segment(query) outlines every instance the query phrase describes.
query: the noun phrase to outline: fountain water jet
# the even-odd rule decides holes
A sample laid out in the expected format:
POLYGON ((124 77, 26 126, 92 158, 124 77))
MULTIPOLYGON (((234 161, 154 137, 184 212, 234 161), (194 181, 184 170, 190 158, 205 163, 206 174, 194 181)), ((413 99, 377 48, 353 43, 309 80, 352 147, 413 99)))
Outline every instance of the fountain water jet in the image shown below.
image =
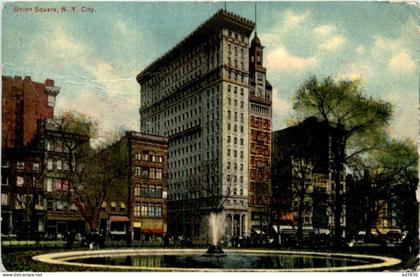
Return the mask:
POLYGON ((225 228, 223 214, 221 213, 216 213, 212 212, 209 216, 209 220, 208 224, 209 228, 209 235, 211 240, 211 244, 207 251, 203 256, 212 256, 219 257, 226 256, 221 247, 221 246, 218 245, 225 228))

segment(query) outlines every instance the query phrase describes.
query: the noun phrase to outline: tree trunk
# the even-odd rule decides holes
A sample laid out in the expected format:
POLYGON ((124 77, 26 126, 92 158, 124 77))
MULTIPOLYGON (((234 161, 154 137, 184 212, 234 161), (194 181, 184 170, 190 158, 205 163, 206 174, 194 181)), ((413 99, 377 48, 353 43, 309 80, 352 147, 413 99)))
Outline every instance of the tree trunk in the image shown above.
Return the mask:
POLYGON ((341 173, 343 169, 343 165, 345 160, 345 140, 344 136, 343 131, 340 127, 336 127, 338 128, 333 129, 331 133, 332 167, 332 178, 335 185, 335 190, 334 213, 334 242, 335 246, 340 247, 342 242, 342 228, 341 223, 342 209, 341 182, 341 173))
MULTIPOLYGON (((298 225, 297 236, 300 246, 303 239, 303 219, 304 201, 305 192, 302 187, 301 190, 299 192, 299 199, 298 216, 297 220, 298 225)), ((301 181, 301 185, 305 186, 304 185, 304 181, 301 181)))

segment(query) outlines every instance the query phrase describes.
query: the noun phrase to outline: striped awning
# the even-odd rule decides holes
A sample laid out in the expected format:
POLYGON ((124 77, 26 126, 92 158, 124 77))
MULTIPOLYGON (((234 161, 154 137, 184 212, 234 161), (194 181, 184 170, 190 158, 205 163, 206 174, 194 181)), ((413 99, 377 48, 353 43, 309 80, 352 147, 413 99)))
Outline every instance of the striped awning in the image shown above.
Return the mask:
POLYGON ((144 234, 154 234, 163 235, 163 233, 164 233, 162 229, 143 229, 142 232, 144 234))

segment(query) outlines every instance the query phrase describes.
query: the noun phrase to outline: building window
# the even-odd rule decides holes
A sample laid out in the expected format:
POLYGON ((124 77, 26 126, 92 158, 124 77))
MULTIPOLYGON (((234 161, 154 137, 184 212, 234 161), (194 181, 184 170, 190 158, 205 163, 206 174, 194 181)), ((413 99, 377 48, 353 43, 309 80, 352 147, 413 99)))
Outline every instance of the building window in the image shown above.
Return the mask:
POLYGON ((40 164, 38 163, 33 163, 33 170, 35 171, 39 171, 40 169, 40 164))
POLYGON ((149 169, 147 168, 143 168, 142 172, 142 176, 140 177, 145 178, 149 178, 149 169))
POLYGON ((162 179, 162 169, 156 169, 156 179, 162 179))
POLYGON ((115 212, 116 210, 116 202, 112 201, 111 201, 110 205, 111 207, 111 211, 115 212))
POLYGON ((32 186, 35 187, 39 187, 39 180, 35 177, 31 178, 33 179, 32 186))
POLYGON ((134 209, 134 216, 139 217, 141 214, 141 206, 139 204, 135 204, 134 209))
POLYGON ((56 180, 55 178, 55 190, 62 190, 62 180, 57 178, 56 180))
POLYGON ((9 166, 9 161, 4 161, 3 159, 2 163, 2 167, 4 168, 8 168, 9 166))
POLYGON ((53 160, 52 159, 48 159, 47 162, 47 170, 53 170, 53 160))
POLYGON ((1 177, 2 181, 2 185, 7 186, 8 186, 8 177, 3 175, 1 177))
POLYGON ((55 96, 53 95, 48 95, 48 106, 53 107, 55 106, 55 96))
POLYGON ((56 161, 56 169, 61 171, 62 169, 62 161, 63 160, 59 159, 56 161))
POLYGON ((141 175, 141 167, 135 167, 134 171, 134 175, 138 177, 141 175))
POLYGON ((16 184, 18 187, 22 187, 24 183, 24 178, 21 176, 17 176, 16 184))
POLYGON ((52 192, 52 186, 53 182, 52 178, 47 178, 46 181, 46 188, 47 192, 52 192))
POLYGON ((140 196, 140 186, 136 186, 135 188, 134 186, 134 196, 140 196))
POLYGON ((47 151, 51 151, 52 149, 52 143, 49 141, 47 141, 46 144, 46 149, 47 151))
POLYGON ((1 196, 1 205, 8 205, 9 203, 8 198, 8 194, 4 193, 2 193, 1 196))
POLYGON ((17 162, 17 169, 24 169, 24 162, 17 162))
POLYGON ((47 210, 52 211, 53 209, 53 200, 47 200, 47 210))

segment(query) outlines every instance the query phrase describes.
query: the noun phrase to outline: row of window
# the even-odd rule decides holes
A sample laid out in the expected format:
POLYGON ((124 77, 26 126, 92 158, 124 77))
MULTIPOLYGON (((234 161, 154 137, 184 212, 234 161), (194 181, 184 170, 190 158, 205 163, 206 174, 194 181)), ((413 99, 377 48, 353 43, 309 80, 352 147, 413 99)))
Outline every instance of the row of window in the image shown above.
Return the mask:
MULTIPOLYGON (((237 94, 238 90, 238 86, 235 86, 234 84, 233 89, 234 94, 237 94)), ((243 96, 244 96, 244 88, 242 87, 240 87, 240 95, 243 96)), ((229 83, 228 85, 228 92, 232 92, 231 91, 232 86, 229 83)))
MULTIPOLYGON (((236 132, 238 131, 238 126, 239 125, 235 124, 233 126, 233 131, 236 132)), ((231 123, 227 123, 227 130, 230 131, 232 130, 231 125, 231 123)), ((244 127, 242 124, 240 127, 240 132, 243 133, 244 133, 244 127)))
POLYGON ((150 186, 135 186, 134 189, 134 196, 148 197, 153 198, 162 198, 162 187, 149 185, 150 186))
POLYGON ((135 204, 134 207, 134 216, 138 217, 142 216, 143 217, 161 217, 162 215, 162 204, 160 203, 142 203, 140 204, 135 204))
MULTIPOLYGON (((25 166, 32 169, 34 171, 40 171, 40 163, 36 162, 23 162, 19 161, 17 162, 16 163, 16 169, 19 170, 24 170, 25 168, 25 166), (32 163, 32 167, 31 165, 32 163)), ((2 168, 9 168, 10 164, 10 162, 8 161, 2 161, 2 168)))
MULTIPOLYGON (((237 181, 237 175, 232 175, 232 177, 229 173, 227 176, 227 182, 231 182, 236 183, 237 181)), ((243 176, 240 176, 240 183, 243 183, 243 176)))
MULTIPOLYGON (((230 148, 228 148, 227 151, 227 156, 229 157, 231 156, 231 151, 233 155, 232 156, 235 158, 237 158, 238 154, 238 152, 235 148, 232 152, 230 148)), ((244 158, 244 151, 239 151, 240 155, 240 158, 244 158)))
POLYGON ((170 165, 169 165, 172 170, 177 167, 179 168, 184 166, 193 165, 200 161, 201 161, 201 155, 196 155, 192 156, 189 156, 189 159, 188 157, 173 161, 170 162, 170 165))
POLYGON ((47 170, 69 171, 69 164, 65 161, 61 159, 48 159, 47 162, 47 170))
POLYGON ((47 192, 52 192, 54 187, 55 192, 56 191, 68 191, 70 182, 68 181, 70 180, 59 178, 53 178, 47 177, 44 182, 45 184, 45 188, 47 192))
POLYGON ((264 115, 268 115, 269 117, 270 113, 270 108, 268 107, 263 107, 258 105, 252 104, 251 105, 251 111, 255 113, 258 113, 264 115))
POLYGON ((155 162, 162 163, 163 161, 163 156, 159 155, 156 155, 152 153, 144 152, 142 153, 136 153, 135 156, 135 160, 139 160, 149 162, 155 162))
MULTIPOLYGON (((238 139, 237 137, 233 137, 233 141, 232 139, 233 144, 238 144, 238 139)), ((244 145, 244 139, 242 138, 240 138, 239 143, 240 145, 244 145)), ((231 136, 227 136, 227 143, 231 143, 231 136)))
MULTIPOLYGON (((234 121, 238 121, 238 112, 235 111, 233 114, 234 115, 233 118, 234 121)), ((230 121, 232 119, 231 116, 231 112, 229 109, 227 112, 227 117, 230 121)), ((243 122, 244 122, 244 114, 242 113, 240 113, 240 121, 243 122)), ((241 104, 243 104, 243 101, 241 101, 241 104)), ((236 98, 235 101, 236 103, 236 98)))
POLYGON ((137 166, 134 169, 134 176, 149 179, 162 179, 162 169, 158 168, 141 167, 137 166))

